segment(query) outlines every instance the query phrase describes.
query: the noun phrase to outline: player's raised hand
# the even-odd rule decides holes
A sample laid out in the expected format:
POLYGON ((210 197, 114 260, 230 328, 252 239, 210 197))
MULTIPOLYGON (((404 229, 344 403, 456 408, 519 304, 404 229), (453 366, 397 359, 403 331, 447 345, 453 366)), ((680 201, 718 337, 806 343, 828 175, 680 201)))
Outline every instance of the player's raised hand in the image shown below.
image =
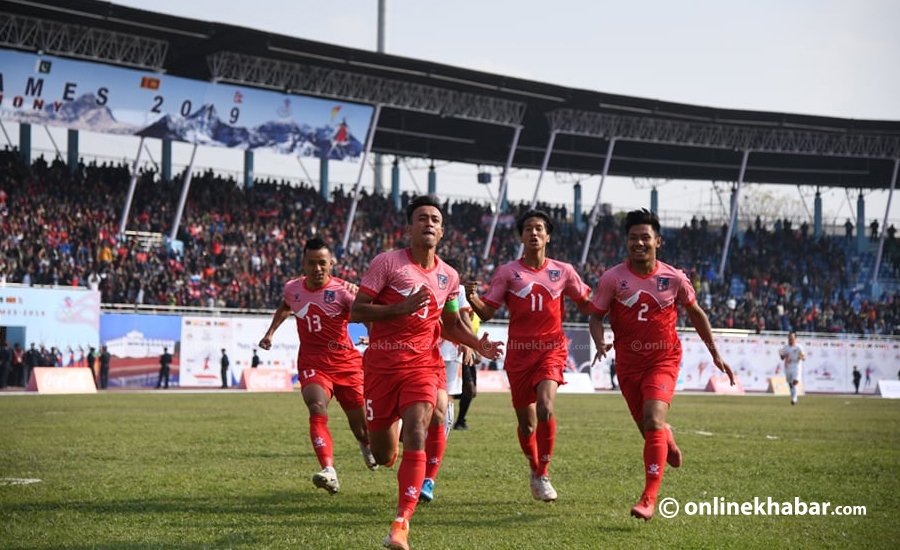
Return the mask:
POLYGON ((591 366, 592 367, 599 361, 603 359, 613 346, 611 342, 610 344, 606 344, 599 346, 595 355, 592 361, 591 366))
POLYGON ((265 336, 259 341, 258 346, 262 349, 266 350, 270 350, 272 346, 272 344, 271 340, 269 336, 265 336))
POLYGON ((484 357, 491 359, 498 359, 502 353, 503 342, 491 341, 488 333, 484 333, 479 342, 479 353, 484 357))
POLYGON ((401 302, 397 304, 397 312, 402 315, 416 312, 428 305, 431 299, 431 294, 429 290, 423 286, 408 296, 401 302))

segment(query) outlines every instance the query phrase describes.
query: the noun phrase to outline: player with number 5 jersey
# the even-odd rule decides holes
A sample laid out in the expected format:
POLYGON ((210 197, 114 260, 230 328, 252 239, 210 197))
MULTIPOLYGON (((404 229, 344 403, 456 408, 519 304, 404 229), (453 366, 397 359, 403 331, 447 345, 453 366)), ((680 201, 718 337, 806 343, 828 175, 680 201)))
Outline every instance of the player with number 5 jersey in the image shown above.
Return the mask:
POLYGON ((364 359, 366 409, 372 450, 379 464, 392 465, 398 456, 399 430, 402 429, 403 452, 397 474, 398 494, 397 514, 383 543, 387 548, 408 550, 409 521, 414 513, 426 472, 426 447, 428 428, 436 402, 438 388, 443 382, 444 367, 438 344, 441 337, 479 350, 483 356, 494 359, 500 355, 500 343, 489 341, 486 333, 480 341, 463 323, 458 314, 459 277, 456 271, 436 256, 435 250, 443 235, 443 214, 438 200, 431 196, 420 196, 412 200, 406 209, 410 247, 383 253, 374 258, 363 278, 352 311, 357 320, 371 323, 370 340, 364 359))
POLYGON ((608 314, 615 338, 616 368, 620 388, 632 416, 644 438, 645 488, 639 500, 631 510, 631 515, 644 520, 652 518, 666 463, 674 467, 681 466, 682 456, 666 417, 675 389, 682 353, 676 329, 678 315, 677 306, 682 306, 699 336, 705 343, 717 368, 728 375, 734 385, 734 376, 730 368, 720 356, 714 342, 708 318, 697 303, 691 282, 683 272, 656 259, 657 251, 662 244, 659 220, 655 214, 645 209, 628 212, 625 222, 628 259, 603 273, 592 298, 590 325, 591 336, 598 350, 594 361, 603 357, 611 347, 604 340, 603 318, 608 314))
POLYGON ((568 296, 583 311, 587 310, 590 291, 570 264, 548 258, 545 252, 554 228, 549 215, 540 210, 528 210, 517 220, 517 227, 524 246, 523 257, 498 268, 491 281, 488 293, 482 299, 476 294, 477 282, 467 282, 466 292, 470 305, 483 321, 490 320, 501 306, 505 305, 510 315, 506 358, 504 366, 510 384, 512 401, 518 421, 517 434, 520 446, 531 468, 530 487, 533 498, 547 502, 557 500, 557 492, 550 482, 549 467, 555 442, 556 426, 554 403, 558 386, 565 383, 563 375, 568 359, 568 341, 562 329, 564 296, 568 296))
POLYGON ((296 319, 300 346, 297 363, 302 396, 309 410, 310 439, 322 470, 311 477, 314 485, 334 495, 341 489, 334 466, 333 441, 327 423, 327 408, 332 397, 336 398, 347 416, 352 432, 357 440, 367 467, 374 470, 378 467, 370 450, 364 410, 362 359, 349 337, 347 328, 356 287, 330 275, 335 260, 325 242, 313 237, 304 246, 303 261, 305 276, 294 279, 285 284, 282 304, 275 312, 269 328, 259 344, 262 349, 269 350, 276 330, 292 314, 296 319))

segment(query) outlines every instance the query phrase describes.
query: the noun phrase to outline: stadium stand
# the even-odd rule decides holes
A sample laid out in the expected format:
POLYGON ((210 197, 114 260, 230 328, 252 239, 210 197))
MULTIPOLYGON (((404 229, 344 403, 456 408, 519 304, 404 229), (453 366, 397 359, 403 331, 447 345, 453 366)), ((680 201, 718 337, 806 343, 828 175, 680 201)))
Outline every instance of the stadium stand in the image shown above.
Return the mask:
MULTIPOLYGON (((339 245, 351 198, 338 188, 327 203, 312 186, 262 180, 246 191, 233 180, 208 172, 195 175, 178 237, 183 247, 167 247, 162 236, 168 234, 180 188, 177 177, 165 183, 153 171, 141 172, 125 238, 116 237, 130 169, 123 164, 80 164, 72 174, 63 161, 38 159, 30 166, 23 165, 15 151, 0 152, 0 213, 3 230, 0 245, 0 281, 34 285, 98 287, 104 303, 231 308, 250 310, 272 309, 278 305, 283 284, 301 271, 301 242, 318 235, 336 247, 337 275, 354 282, 378 252, 403 245, 405 220, 386 197, 364 194, 359 204, 353 235, 346 250, 339 245)), ((787 220, 777 220, 771 230, 759 221, 736 233, 724 279, 719 280, 714 272, 725 229, 694 220, 680 228, 664 228, 663 260, 686 270, 715 327, 757 330, 789 330, 867 334, 900 334, 900 309, 895 292, 886 292, 877 300, 866 299, 858 278, 865 265, 871 270, 873 252, 858 254, 841 236, 811 237, 805 223, 796 229, 787 220)), ((513 203, 501 221, 488 261, 480 259, 489 207, 473 201, 446 202, 447 227, 439 254, 462 265, 463 277, 489 282, 493 268, 515 256, 518 245, 513 219, 528 206, 513 203)), ((615 214, 600 219, 582 276, 592 287, 606 268, 624 257, 624 241, 615 214)), ((542 204, 557 223, 550 254, 568 262, 577 263, 584 237, 564 207, 542 204)), ((900 258, 895 234, 889 233, 882 272, 886 279, 899 274, 900 258)), ((585 320, 573 307, 566 313, 569 321, 585 320)))

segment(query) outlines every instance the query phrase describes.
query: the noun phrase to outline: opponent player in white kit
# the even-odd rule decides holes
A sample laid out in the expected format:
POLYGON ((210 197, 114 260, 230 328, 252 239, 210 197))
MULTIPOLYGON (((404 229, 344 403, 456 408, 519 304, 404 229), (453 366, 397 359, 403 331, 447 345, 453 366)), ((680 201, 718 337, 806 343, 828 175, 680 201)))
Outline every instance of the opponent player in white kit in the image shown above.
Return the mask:
POLYGON ((800 383, 802 375, 802 362, 806 357, 804 349, 796 341, 796 333, 791 331, 788 336, 788 343, 779 350, 779 355, 784 362, 785 372, 785 377, 790 390, 791 400, 791 405, 796 405, 798 401, 798 386, 800 383))

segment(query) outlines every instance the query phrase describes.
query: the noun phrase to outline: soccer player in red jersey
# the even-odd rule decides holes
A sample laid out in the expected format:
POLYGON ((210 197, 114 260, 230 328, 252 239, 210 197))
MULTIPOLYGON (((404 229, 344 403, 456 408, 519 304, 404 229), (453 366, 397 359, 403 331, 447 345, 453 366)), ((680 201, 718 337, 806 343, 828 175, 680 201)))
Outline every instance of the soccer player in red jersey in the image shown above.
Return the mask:
POLYGON ((412 200, 406 208, 410 247, 380 254, 374 258, 362 280, 352 311, 355 320, 371 323, 369 345, 364 356, 365 394, 370 442, 376 461, 383 465, 392 465, 398 456, 398 419, 402 420, 403 455, 397 474, 399 492, 397 515, 384 542, 387 548, 408 550, 409 520, 415 510, 425 475, 426 460, 425 441, 444 367, 437 346, 441 337, 472 347, 487 357, 498 358, 502 344, 490 341, 486 333, 479 341, 463 324, 458 313, 459 278, 457 272, 438 258, 434 252, 443 234, 443 215, 438 200, 431 196, 421 196, 412 200))
POLYGON ((554 226, 546 212, 530 209, 519 218, 517 225, 524 247, 523 258, 500 266, 492 278, 488 293, 483 299, 477 296, 477 282, 466 283, 466 294, 472 308, 483 321, 490 320, 504 303, 510 314, 505 369, 510 383, 512 402, 518 422, 517 432, 520 445, 531 467, 530 487, 533 498, 547 502, 557 500, 557 493, 550 482, 548 472, 555 442, 556 426, 554 402, 559 385, 564 384, 563 373, 568 359, 568 341, 562 329, 563 301, 564 294, 576 303, 581 310, 587 311, 590 290, 570 264, 551 259, 546 256, 546 249, 554 226))
POLYGON ((677 315, 676 305, 682 305, 695 329, 708 348, 716 367, 727 375, 734 385, 734 374, 717 350, 707 316, 697 303, 691 282, 683 272, 657 259, 657 252, 662 243, 659 220, 653 212, 644 209, 628 212, 625 222, 627 260, 607 270, 601 277, 592 299, 591 335, 598 350, 595 360, 602 358, 611 347, 604 342, 603 318, 608 314, 615 337, 616 367, 620 388, 631 414, 644 438, 645 488, 639 500, 631 510, 631 516, 646 520, 652 518, 666 463, 674 467, 681 466, 682 456, 665 418, 675 389, 682 352, 676 329, 677 315))
POLYGON ((310 439, 322 470, 311 477, 315 486, 334 494, 341 490, 334 466, 333 441, 327 423, 327 408, 332 397, 336 397, 346 415, 353 433, 358 442, 367 467, 374 469, 378 467, 370 450, 364 411, 362 358, 350 340, 347 327, 354 298, 353 286, 331 275, 334 259, 325 242, 318 238, 312 238, 304 246, 303 265, 306 276, 291 280, 285 284, 282 305, 275 311, 271 324, 258 346, 266 350, 271 349, 274 334, 283 321, 292 315, 296 317, 300 347, 298 357, 298 370, 303 398, 309 410, 310 439))

